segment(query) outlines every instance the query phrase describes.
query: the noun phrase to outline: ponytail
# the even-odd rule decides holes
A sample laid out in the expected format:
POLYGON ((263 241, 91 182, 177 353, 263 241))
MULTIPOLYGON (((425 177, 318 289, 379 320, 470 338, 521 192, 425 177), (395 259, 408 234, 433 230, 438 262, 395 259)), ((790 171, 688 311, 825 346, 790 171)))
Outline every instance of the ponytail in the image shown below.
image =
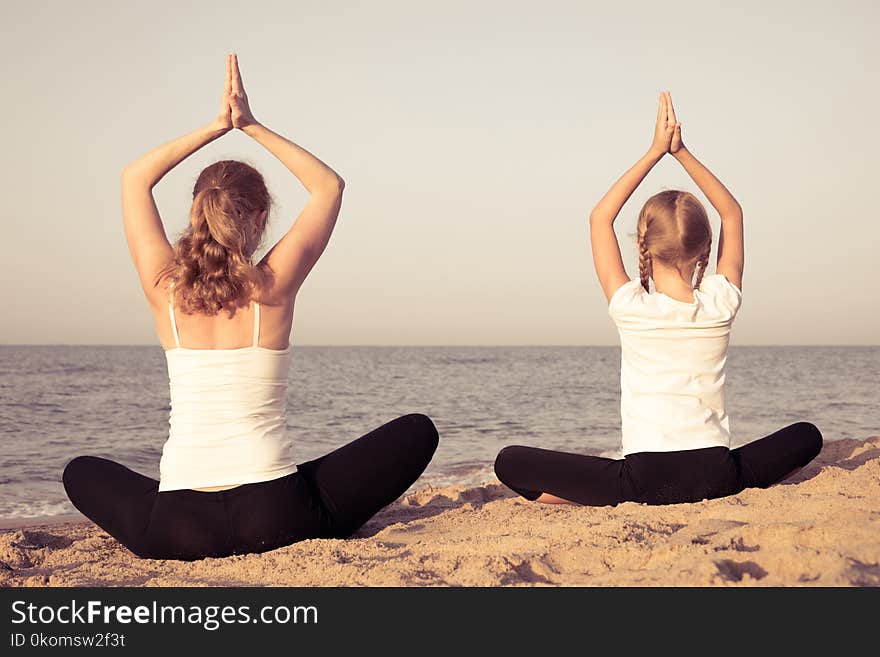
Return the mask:
POLYGON ((175 301, 184 313, 214 315, 225 309, 233 316, 237 307, 258 297, 267 282, 267 272, 251 263, 253 254, 258 247, 266 224, 256 225, 257 218, 262 210, 268 211, 270 199, 261 175, 249 165, 234 161, 220 161, 206 168, 199 177, 194 189, 189 225, 174 247, 174 260, 158 277, 168 276, 174 283, 175 301))

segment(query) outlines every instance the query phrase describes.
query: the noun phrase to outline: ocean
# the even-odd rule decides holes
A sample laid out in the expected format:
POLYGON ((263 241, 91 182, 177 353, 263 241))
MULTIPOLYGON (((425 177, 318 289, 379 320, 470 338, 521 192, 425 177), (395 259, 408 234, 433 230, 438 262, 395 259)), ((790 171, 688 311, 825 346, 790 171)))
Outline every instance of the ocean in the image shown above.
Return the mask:
MULTIPOLYGON (((472 484, 493 480, 492 461, 505 445, 520 444, 574 452, 619 456, 619 347, 293 347, 287 404, 289 429, 298 462, 315 458, 400 415, 417 411, 432 417, 442 438, 435 459, 416 486, 472 484)), ((169 394, 164 351, 158 346, 0 346, 0 435, 4 441, 0 470, 0 519, 56 515, 73 511, 60 482, 63 465, 76 455, 89 454, 111 458, 145 475, 158 478, 158 463, 168 428, 169 394)), ((732 347, 729 351, 726 396, 735 447, 802 419, 820 427, 827 441, 880 434, 880 347, 732 347)))

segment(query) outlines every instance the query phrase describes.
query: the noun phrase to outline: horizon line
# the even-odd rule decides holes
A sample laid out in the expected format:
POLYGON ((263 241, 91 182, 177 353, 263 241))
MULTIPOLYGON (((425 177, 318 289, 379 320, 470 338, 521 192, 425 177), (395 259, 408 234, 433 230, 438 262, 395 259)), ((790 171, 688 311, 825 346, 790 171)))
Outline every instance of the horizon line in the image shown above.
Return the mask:
MULTIPOLYGON (((321 344, 317 343, 295 344, 291 343, 291 347, 346 348, 527 348, 542 347, 546 348, 613 347, 620 347, 619 343, 567 344, 548 344, 526 343, 504 344, 481 344, 477 343, 459 344, 371 344, 363 343, 341 344, 321 344)), ((155 347, 162 350, 162 345, 157 343, 0 343, 0 347, 155 347)), ((730 347, 870 347, 880 347, 880 344, 851 343, 748 343, 746 344, 731 344, 730 347)))

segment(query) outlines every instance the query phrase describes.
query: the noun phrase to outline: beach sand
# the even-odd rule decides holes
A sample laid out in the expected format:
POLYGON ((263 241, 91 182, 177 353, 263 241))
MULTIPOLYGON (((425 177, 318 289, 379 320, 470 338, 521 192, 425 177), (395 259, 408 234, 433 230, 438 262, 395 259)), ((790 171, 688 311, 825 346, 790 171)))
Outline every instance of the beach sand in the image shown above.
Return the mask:
POLYGON ((376 516, 352 538, 345 540, 309 540, 264 554, 185 562, 138 559, 93 524, 78 519, 0 529, 0 586, 202 586, 227 585, 335 586, 662 585, 706 586, 755 585, 880 586, 880 436, 863 441, 845 440, 827 443, 817 460, 787 481, 767 489, 748 489, 737 496, 691 504, 654 507, 632 503, 600 508, 534 504, 518 498, 497 482, 473 488, 422 489, 409 494, 376 516))

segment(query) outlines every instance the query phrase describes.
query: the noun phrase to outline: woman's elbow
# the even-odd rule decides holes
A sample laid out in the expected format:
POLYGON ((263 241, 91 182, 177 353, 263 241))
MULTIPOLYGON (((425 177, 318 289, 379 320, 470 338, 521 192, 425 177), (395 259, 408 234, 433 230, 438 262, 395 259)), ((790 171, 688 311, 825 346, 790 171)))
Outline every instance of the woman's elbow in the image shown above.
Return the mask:
POLYGON ((322 182, 320 186, 320 191, 326 194, 341 196, 345 186, 345 182, 342 177, 332 171, 322 182))
POLYGON ((120 180, 123 186, 145 182, 146 179, 144 175, 139 171, 135 163, 130 163, 121 170, 120 180))

